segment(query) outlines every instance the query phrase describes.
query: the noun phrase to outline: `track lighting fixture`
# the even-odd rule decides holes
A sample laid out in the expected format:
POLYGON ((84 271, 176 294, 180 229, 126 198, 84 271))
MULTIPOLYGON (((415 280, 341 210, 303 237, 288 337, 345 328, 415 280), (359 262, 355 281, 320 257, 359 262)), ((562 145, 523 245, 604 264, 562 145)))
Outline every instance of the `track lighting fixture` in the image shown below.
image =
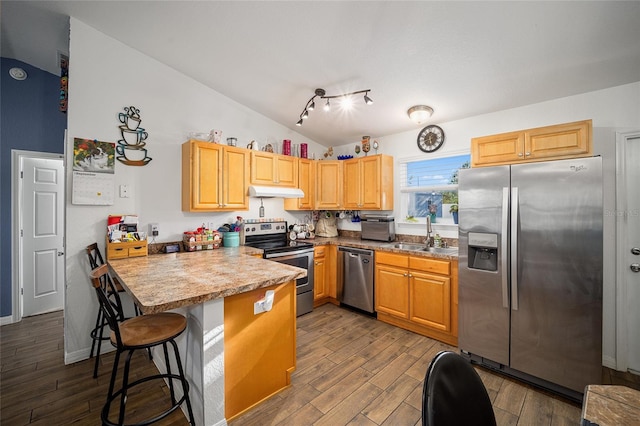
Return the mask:
POLYGON ((308 112, 315 109, 315 98, 326 99, 326 102, 323 108, 325 111, 329 111, 331 106, 330 103, 330 99, 343 98, 348 98, 353 95, 364 94, 364 100, 365 104, 370 105, 374 102, 368 95, 371 89, 364 90, 336 95, 326 95, 326 90, 319 88, 315 90, 315 94, 309 100, 306 104, 304 109, 302 113, 300 114, 298 122, 295 124, 298 126, 302 126, 304 120, 308 118, 308 112))

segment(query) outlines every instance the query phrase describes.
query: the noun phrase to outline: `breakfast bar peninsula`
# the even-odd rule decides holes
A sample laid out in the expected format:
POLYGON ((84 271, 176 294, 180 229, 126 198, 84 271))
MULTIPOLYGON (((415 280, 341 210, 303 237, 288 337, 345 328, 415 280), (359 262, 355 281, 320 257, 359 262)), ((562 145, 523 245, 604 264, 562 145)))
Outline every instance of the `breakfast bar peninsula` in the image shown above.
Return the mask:
MULTIPOLYGON (((144 314, 171 310, 183 314, 188 320, 187 332, 177 339, 190 385, 189 391, 197 425, 219 426, 288 386, 291 373, 295 370, 296 320, 296 299, 295 280, 306 275, 306 270, 258 258, 262 251, 245 246, 239 247, 110 260, 109 265, 112 273, 121 283, 144 314)), ((159 352, 153 358, 160 371, 167 371, 159 352)))

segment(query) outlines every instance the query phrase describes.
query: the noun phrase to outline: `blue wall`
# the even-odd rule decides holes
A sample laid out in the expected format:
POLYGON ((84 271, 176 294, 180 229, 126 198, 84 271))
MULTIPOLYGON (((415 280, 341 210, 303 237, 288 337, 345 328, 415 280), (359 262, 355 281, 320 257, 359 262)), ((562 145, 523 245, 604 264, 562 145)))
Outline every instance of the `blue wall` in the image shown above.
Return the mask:
POLYGON ((64 153, 64 132, 67 122, 66 114, 59 111, 58 106, 60 82, 60 77, 17 60, 6 58, 0 58, 1 69, 0 84, 0 258, 0 317, 12 315, 11 269, 12 265, 11 228, 11 156, 11 149, 56 153, 64 153), (14 80, 9 74, 9 69, 13 67, 23 68, 29 76, 25 81, 14 80))

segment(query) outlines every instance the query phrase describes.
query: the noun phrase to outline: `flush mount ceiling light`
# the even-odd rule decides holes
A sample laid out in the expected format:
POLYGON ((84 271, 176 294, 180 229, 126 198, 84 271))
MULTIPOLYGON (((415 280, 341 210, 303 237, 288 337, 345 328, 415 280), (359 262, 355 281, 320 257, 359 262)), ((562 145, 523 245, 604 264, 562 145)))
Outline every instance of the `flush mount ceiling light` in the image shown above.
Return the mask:
POLYGON ((364 94, 364 101, 367 105, 371 105, 373 101, 368 95, 371 89, 362 90, 353 92, 336 95, 326 95, 326 90, 319 88, 315 90, 315 95, 310 98, 302 112, 299 117, 299 121, 295 124, 302 127, 303 121, 307 119, 309 115, 309 111, 313 111, 315 108, 315 98, 326 99, 326 102, 323 107, 324 111, 329 111, 331 106, 330 99, 342 98, 351 100, 350 97, 354 95, 360 94, 364 94))
POLYGON ((407 113, 410 119, 417 124, 422 124, 426 120, 431 117, 434 111, 431 107, 424 105, 415 105, 408 109, 407 113))
POLYGON ((9 69, 9 72, 10 76, 16 80, 21 81, 26 80, 27 76, 27 74, 25 70, 21 68, 16 67, 9 69))

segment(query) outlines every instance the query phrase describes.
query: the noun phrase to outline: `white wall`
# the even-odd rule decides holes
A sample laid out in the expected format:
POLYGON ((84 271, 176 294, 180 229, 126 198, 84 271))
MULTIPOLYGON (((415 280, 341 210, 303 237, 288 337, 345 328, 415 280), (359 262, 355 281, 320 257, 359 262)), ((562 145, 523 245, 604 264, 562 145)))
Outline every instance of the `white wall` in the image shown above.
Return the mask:
MULTIPOLYGON (((253 139, 260 142, 291 139, 293 143, 309 142, 309 153, 319 157, 325 149, 317 144, 160 63, 134 50, 71 17, 70 53, 72 60, 70 64, 67 157, 67 164, 72 165, 73 137, 115 142, 120 138, 118 115, 125 107, 133 105, 140 109, 143 126, 149 134, 146 147, 152 161, 144 167, 131 167, 117 162, 115 171, 116 189, 122 184, 130 185, 131 198, 116 198, 114 205, 101 207, 72 205, 69 196, 66 213, 66 250, 65 361, 72 362, 86 358, 91 344, 89 333, 97 311, 97 301, 88 281, 88 262, 83 248, 96 240, 104 252, 107 215, 125 213, 138 214, 144 231, 148 223, 157 222, 160 228, 158 242, 180 240, 184 231, 196 228, 203 223, 221 225, 235 219, 236 215, 258 218, 259 199, 250 199, 250 211, 219 213, 186 213, 181 211, 181 146, 190 131, 207 132, 214 128, 223 130, 223 138, 234 136, 238 138, 238 145, 243 146, 253 139)), ((283 211, 283 199, 264 199, 266 217, 283 217, 289 221, 302 221, 304 214, 290 214, 283 211)), ((67 167, 67 194, 71 194, 71 167, 67 167)))
MULTIPOLYGON (((375 138, 380 142, 379 152, 396 157, 395 168, 399 170, 398 159, 415 157, 422 159, 451 155, 469 150, 471 137, 475 137, 587 119, 593 119, 594 154, 603 156, 604 190, 604 211, 615 211, 615 133, 640 129, 640 82, 631 84, 483 115, 446 123, 438 123, 446 133, 445 145, 435 154, 427 155, 418 150, 416 143, 417 135, 422 126, 413 131, 375 138)), ((603 352, 603 364, 615 369, 616 348, 615 263, 615 215, 604 215, 604 227, 603 352)), ((395 179, 395 205, 397 232, 404 234, 427 235, 423 225, 401 224, 399 181, 395 179)), ((355 142, 335 148, 335 155, 354 154, 353 150, 355 142)), ((457 236, 457 232, 435 224, 434 231, 444 236, 457 236)), ((341 229, 359 229, 359 225, 340 220, 341 229)))
MULTIPOLYGON (((145 167, 116 166, 116 186, 127 183, 132 189, 132 197, 128 199, 117 198, 114 205, 106 207, 67 206, 67 290, 65 328, 65 350, 67 363, 88 356, 90 326, 95 319, 94 295, 89 287, 84 247, 96 240, 103 246, 107 215, 115 213, 138 213, 143 226, 153 221, 160 224, 160 241, 178 240, 183 231, 210 222, 221 224, 234 218, 236 213, 199 214, 185 213, 180 210, 180 146, 189 131, 208 131, 213 128, 222 129, 225 137, 236 136, 241 144, 253 139, 260 141, 290 139, 297 143, 306 141, 300 135, 285 128, 154 60, 139 53, 72 18, 71 23, 71 54, 68 152, 72 150, 73 136, 116 142, 119 138, 117 115, 125 106, 133 105, 140 108, 144 126, 150 134, 147 145, 152 161, 145 167)), ((436 155, 449 155, 469 149, 469 142, 472 137, 593 118, 595 153, 603 156, 605 177, 605 210, 615 210, 615 131, 640 130, 640 82, 627 85, 446 123, 438 123, 446 131, 446 142, 436 155)), ((615 224, 613 216, 605 216, 604 313, 604 363, 615 368, 615 224)), ((416 130, 387 136, 372 136, 380 142, 379 152, 391 155, 398 159, 413 157, 428 158, 416 146, 417 133, 422 126, 416 126, 416 130)), ((265 200, 266 216, 284 217, 288 220, 302 220, 304 214, 293 215, 282 210, 282 199, 265 200)), ((360 140, 334 148, 334 156, 353 153, 353 146, 360 140)), ((250 212, 237 212, 246 217, 258 217, 259 200, 252 199, 250 212)), ((424 235, 424 229, 399 225, 398 232, 424 235)), ((326 149, 308 140, 311 152, 319 159, 326 149)), ((360 229, 359 225, 340 220, 340 229, 360 229)), ((395 196, 396 212, 401 197, 395 196)), ((70 194, 71 176, 68 172, 68 189, 70 194)), ((433 120, 437 122, 437 105, 433 120)))

